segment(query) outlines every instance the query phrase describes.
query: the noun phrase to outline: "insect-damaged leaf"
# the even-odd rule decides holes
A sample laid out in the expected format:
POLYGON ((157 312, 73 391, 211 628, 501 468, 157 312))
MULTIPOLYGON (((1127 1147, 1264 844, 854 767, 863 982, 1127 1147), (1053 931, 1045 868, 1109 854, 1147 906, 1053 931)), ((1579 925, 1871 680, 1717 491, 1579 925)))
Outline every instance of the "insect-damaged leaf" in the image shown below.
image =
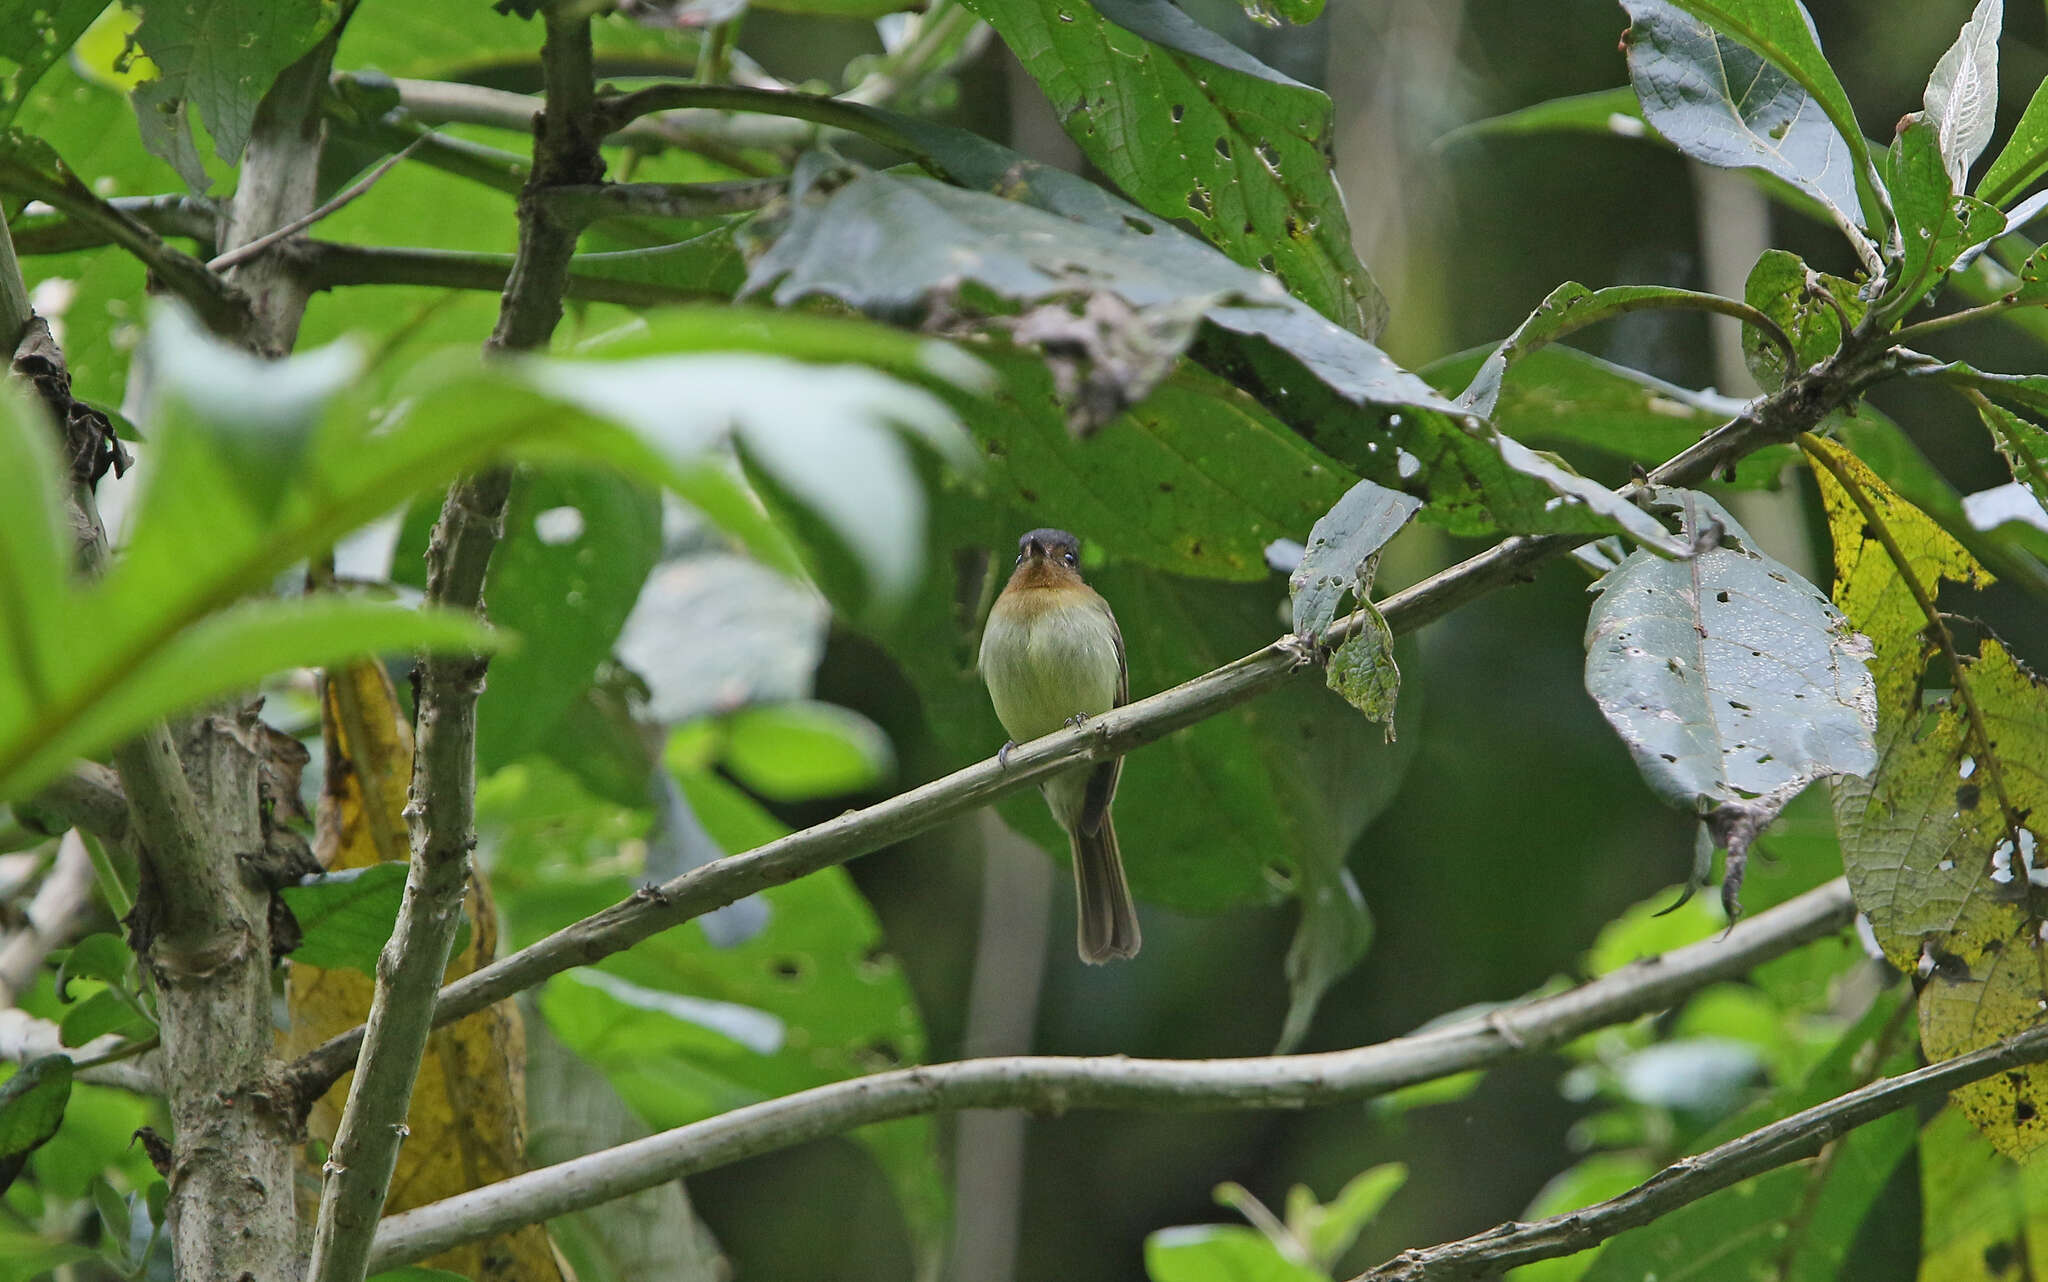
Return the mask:
POLYGON ((1711 498, 1688 490, 1658 490, 1655 504, 1679 509, 1697 539, 1719 525, 1718 541, 1686 560, 1669 561, 1638 551, 1593 586, 1599 596, 1588 619, 1586 685, 1604 714, 1627 744, 1646 780, 1661 799, 1702 816, 1729 855, 1724 897, 1733 915, 1747 848, 1754 835, 1806 786, 1821 777, 1868 774, 1877 765, 1872 739, 1876 723, 1873 680, 1864 663, 1869 648, 1819 590, 1755 548, 1748 534, 1711 498))
MULTIPOLYGON (((1992 577, 1965 549, 1844 449, 1821 441, 1808 447, 1835 539, 1836 601, 1874 646, 1878 709, 1878 768, 1870 781, 1839 780, 1834 795, 1837 826, 1852 891, 1888 957, 1900 968, 1929 975, 1919 1004, 1923 1045, 1930 1060, 1962 1054, 2037 1025, 2048 1006, 2047 924, 2030 902, 2032 885, 2048 883, 2048 861, 2036 869, 2038 828, 2048 811, 2048 688, 1988 635, 1966 652, 1947 613, 1929 613, 1944 583, 1981 589, 1992 577)), ((2048 1142, 2048 1073, 2037 1067, 2001 1074, 1955 1091, 1957 1101, 2000 1151, 2022 1157, 2048 1142)))
POLYGON ((1365 617, 1364 624, 1328 658, 1326 670, 1329 687, 1375 721, 1385 724, 1390 740, 1401 675, 1393 657, 1391 630, 1370 601, 1370 587, 1380 550, 1420 507, 1419 499, 1362 480, 1314 525, 1300 563, 1290 576, 1293 632, 1307 644, 1317 647, 1346 595, 1353 597, 1365 617))

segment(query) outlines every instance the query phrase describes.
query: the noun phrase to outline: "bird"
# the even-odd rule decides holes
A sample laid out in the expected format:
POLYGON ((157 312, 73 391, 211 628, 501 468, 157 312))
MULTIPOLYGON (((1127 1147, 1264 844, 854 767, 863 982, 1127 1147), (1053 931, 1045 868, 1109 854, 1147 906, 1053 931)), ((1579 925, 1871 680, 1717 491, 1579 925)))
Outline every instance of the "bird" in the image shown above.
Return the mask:
MULTIPOLYGON (((1108 602, 1082 579, 1077 537, 1061 529, 1038 528, 1021 535, 1014 572, 992 606, 980 645, 979 666, 998 718, 1010 738, 997 755, 1003 763, 1015 746, 1126 704, 1130 693, 1124 640, 1108 602)), ((1110 811, 1123 763, 1119 758, 1070 768, 1046 780, 1040 788, 1055 819, 1070 837, 1078 904, 1078 953, 1083 962, 1095 964, 1136 956, 1141 944, 1140 926, 1127 883, 1110 811)))

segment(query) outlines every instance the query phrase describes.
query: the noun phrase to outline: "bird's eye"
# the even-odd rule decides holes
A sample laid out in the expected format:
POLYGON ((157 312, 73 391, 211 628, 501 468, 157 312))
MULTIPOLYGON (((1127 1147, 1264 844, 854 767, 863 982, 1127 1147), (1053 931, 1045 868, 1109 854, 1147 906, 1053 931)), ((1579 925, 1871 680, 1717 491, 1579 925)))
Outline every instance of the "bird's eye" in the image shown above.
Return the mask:
POLYGON ((1016 558, 1016 564, 1021 566, 1025 559, 1025 552, 1020 551, 1016 558))
POLYGON ((1064 553, 1063 559, 1066 565, 1071 567, 1077 565, 1077 557, 1073 552, 1064 553))

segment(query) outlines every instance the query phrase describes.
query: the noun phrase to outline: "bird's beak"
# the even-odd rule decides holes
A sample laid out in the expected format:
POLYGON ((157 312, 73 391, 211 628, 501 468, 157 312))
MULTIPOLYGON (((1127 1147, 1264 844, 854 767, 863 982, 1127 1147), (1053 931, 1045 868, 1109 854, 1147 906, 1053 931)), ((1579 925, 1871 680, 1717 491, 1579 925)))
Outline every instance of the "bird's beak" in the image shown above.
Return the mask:
POLYGON ((1045 554, 1045 550, 1042 544, 1036 539, 1028 539, 1025 545, 1025 555, 1032 559, 1041 559, 1045 554))

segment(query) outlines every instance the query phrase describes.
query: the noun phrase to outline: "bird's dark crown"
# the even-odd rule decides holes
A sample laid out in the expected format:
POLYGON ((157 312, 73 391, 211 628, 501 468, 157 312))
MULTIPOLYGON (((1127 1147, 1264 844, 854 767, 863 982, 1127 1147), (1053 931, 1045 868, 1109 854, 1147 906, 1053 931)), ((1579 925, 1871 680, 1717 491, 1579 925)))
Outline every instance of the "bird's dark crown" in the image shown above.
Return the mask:
POLYGON ((1020 559, 1035 552, 1056 559, 1069 554, 1078 557, 1080 547, 1078 539, 1072 534, 1056 528, 1042 527, 1028 532, 1021 536, 1019 543, 1020 559))

